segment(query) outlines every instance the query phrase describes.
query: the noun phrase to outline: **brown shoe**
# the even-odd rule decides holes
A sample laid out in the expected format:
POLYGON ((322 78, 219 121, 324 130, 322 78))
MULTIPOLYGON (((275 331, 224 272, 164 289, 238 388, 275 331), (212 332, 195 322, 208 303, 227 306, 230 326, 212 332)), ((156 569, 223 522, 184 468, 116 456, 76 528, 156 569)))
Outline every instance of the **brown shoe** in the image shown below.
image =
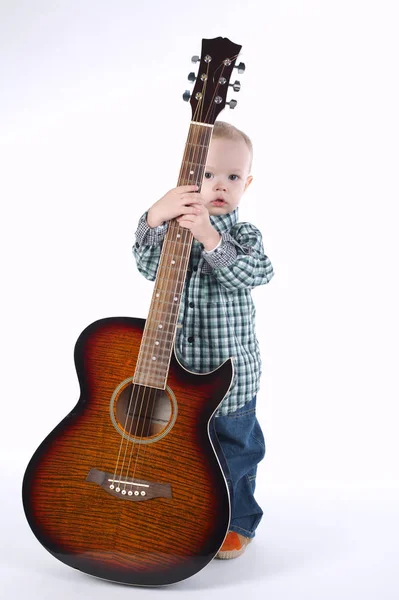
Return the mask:
POLYGON ((245 551, 246 547, 252 540, 252 538, 248 538, 242 535, 232 531, 229 531, 227 535, 223 544, 220 549, 215 558, 222 559, 230 559, 235 558, 241 555, 245 551))

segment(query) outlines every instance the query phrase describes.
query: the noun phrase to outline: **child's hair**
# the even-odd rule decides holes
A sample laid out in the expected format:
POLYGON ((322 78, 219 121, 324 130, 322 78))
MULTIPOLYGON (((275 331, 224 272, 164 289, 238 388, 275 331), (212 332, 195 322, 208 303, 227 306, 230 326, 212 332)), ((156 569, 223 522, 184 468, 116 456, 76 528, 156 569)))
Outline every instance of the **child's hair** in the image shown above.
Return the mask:
POLYGON ((216 121, 214 125, 212 137, 215 138, 221 138, 235 140, 243 139, 247 146, 250 152, 250 163, 249 172, 251 171, 253 156, 253 146, 251 141, 249 137, 243 132, 234 126, 226 122, 222 121, 216 121))

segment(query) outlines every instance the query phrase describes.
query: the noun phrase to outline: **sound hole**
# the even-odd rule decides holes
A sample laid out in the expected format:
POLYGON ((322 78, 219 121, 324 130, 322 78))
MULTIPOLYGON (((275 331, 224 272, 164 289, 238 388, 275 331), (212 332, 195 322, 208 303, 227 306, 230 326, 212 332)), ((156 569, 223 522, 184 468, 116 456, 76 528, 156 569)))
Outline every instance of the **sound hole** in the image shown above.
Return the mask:
POLYGON ((172 413, 172 405, 169 397, 165 391, 144 386, 130 383, 123 388, 116 400, 115 414, 116 420, 119 426, 129 437, 136 438, 151 438, 155 436, 159 436, 167 427, 171 419, 172 413))

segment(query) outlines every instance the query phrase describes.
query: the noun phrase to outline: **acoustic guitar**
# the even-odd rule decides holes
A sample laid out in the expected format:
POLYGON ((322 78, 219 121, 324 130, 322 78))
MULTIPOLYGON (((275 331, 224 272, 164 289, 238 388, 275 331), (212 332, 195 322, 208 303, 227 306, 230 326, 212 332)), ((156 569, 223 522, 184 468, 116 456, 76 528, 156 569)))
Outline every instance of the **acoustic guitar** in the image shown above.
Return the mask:
MULTIPOLYGON (((214 414, 229 390, 233 376, 233 363, 230 357, 214 371, 200 374, 191 372, 179 363, 173 351, 180 305, 193 238, 192 233, 172 219, 164 239, 148 319, 125 317, 104 318, 89 325, 76 341, 74 356, 80 387, 80 398, 72 410, 41 443, 28 464, 23 481, 23 505, 30 527, 41 544, 60 561, 93 576, 120 583, 147 586, 165 585, 180 581, 197 573, 215 557, 227 534, 230 518, 230 498, 223 456, 214 431, 214 414)), ((225 106, 229 85, 239 90, 239 82, 228 84, 234 67, 243 73, 244 65, 234 66, 241 47, 226 38, 202 39, 202 54, 191 59, 199 64, 198 76, 190 72, 189 79, 195 82, 193 93, 185 92, 183 97, 191 103, 192 117, 177 185, 201 184, 215 120, 225 106)))

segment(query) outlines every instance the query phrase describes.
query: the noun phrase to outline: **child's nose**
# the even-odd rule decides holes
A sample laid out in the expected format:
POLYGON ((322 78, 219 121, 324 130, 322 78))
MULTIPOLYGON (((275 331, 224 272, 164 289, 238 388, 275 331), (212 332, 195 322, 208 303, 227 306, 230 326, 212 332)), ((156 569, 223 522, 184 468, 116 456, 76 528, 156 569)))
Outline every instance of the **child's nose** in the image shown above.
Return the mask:
POLYGON ((219 179, 220 180, 216 180, 214 186, 215 191, 226 191, 226 184, 223 180, 219 179))

